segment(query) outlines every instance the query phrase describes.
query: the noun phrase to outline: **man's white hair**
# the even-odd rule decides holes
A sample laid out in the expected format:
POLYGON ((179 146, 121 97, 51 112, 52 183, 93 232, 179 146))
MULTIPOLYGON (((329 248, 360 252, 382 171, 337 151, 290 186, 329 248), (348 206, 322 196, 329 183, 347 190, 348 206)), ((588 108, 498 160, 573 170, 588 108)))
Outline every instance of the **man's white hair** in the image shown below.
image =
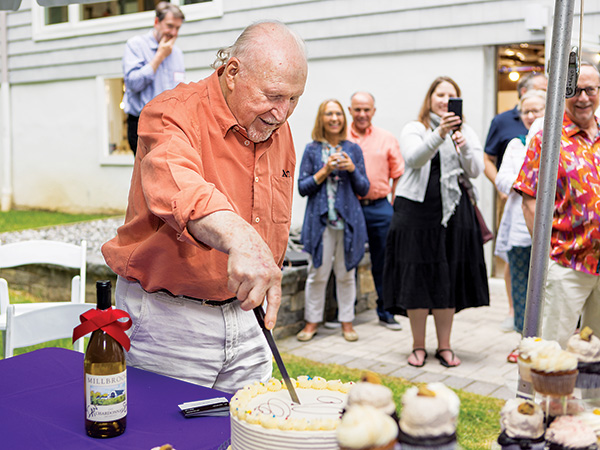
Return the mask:
POLYGON ((250 25, 242 32, 233 45, 218 50, 216 59, 211 66, 215 69, 226 64, 231 57, 236 57, 242 59, 246 55, 251 52, 254 46, 254 40, 261 31, 259 30, 266 25, 275 25, 279 30, 288 34, 293 37, 306 60, 306 49, 305 44, 301 37, 287 26, 281 22, 273 20, 266 20, 254 23, 250 25))

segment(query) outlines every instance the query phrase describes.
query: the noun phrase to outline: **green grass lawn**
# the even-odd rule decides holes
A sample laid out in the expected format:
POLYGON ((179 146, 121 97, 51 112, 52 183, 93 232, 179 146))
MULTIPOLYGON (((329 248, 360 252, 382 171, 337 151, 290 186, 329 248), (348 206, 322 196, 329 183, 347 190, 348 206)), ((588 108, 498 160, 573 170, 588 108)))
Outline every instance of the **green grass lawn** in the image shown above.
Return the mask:
POLYGON ((111 217, 107 215, 97 214, 70 214, 58 212, 31 210, 14 210, 6 212, 0 212, 0 232, 9 232, 42 227, 67 224, 104 218, 111 217))
MULTIPOLYGON (((28 347, 14 349, 14 356, 18 355, 42 348, 53 347, 57 347, 73 349, 73 346, 70 339, 61 339, 57 340, 54 340, 28 347)), ((37 302, 40 300, 26 292, 9 289, 10 303, 32 303, 37 302)), ((0 353, 2 356, 2 360, 4 357, 4 333, 0 333, 0 353)), ((84 338, 86 346, 88 338, 84 338)))

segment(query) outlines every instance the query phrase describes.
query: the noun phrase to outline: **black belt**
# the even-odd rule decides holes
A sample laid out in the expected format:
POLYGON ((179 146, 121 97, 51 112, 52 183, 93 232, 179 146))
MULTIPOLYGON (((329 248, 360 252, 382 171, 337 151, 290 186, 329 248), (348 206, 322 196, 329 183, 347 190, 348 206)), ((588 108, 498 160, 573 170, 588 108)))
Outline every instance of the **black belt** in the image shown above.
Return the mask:
POLYGON ((235 297, 223 300, 215 300, 199 299, 187 296, 181 295, 177 296, 164 289, 161 292, 165 293, 174 298, 180 298, 200 303, 201 305, 205 305, 213 307, 222 306, 233 302, 238 299, 235 297))
POLYGON ((197 299, 192 297, 182 296, 185 300, 186 299, 200 303, 201 305, 205 305, 214 307, 221 306, 231 303, 237 300, 237 298, 235 297, 220 301, 216 300, 197 299))
POLYGON ((376 200, 366 199, 362 199, 360 200, 360 204, 363 206, 367 206, 372 205, 376 203, 386 199, 386 197, 382 197, 384 198, 374 199, 376 200))

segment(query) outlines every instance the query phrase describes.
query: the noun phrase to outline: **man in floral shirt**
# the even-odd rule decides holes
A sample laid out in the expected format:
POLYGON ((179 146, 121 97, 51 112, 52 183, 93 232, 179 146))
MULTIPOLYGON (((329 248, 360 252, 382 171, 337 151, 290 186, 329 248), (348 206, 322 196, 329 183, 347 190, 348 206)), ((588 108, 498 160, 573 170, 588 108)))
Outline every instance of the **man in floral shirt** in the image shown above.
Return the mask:
MULTIPOLYGON (((581 326, 587 325, 600 333, 600 286, 599 267, 600 245, 600 142, 598 118, 593 114, 599 105, 600 75, 595 67, 586 63, 582 63, 575 96, 566 100, 563 121, 554 211, 552 224, 550 260, 548 269, 542 328, 542 338, 557 340, 564 349, 568 339, 576 330, 579 317, 583 317, 581 326)), ((538 182, 542 131, 531 140, 520 174, 513 187, 523 195, 523 209, 528 228, 532 233, 538 182)))

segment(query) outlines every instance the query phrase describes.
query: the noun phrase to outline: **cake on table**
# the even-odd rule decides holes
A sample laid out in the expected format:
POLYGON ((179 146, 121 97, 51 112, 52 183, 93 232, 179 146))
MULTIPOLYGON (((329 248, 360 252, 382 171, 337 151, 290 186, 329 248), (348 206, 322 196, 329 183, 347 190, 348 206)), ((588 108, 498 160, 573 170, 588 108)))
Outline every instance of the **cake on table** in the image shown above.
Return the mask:
POLYGON ((328 381, 319 377, 312 378, 306 376, 292 379, 301 405, 293 403, 285 386, 278 379, 271 379, 266 384, 260 383, 251 384, 236 392, 230 402, 231 438, 231 450, 238 450, 338 450, 336 432, 342 412, 346 405, 348 392, 353 383, 343 383, 338 380, 328 381))

